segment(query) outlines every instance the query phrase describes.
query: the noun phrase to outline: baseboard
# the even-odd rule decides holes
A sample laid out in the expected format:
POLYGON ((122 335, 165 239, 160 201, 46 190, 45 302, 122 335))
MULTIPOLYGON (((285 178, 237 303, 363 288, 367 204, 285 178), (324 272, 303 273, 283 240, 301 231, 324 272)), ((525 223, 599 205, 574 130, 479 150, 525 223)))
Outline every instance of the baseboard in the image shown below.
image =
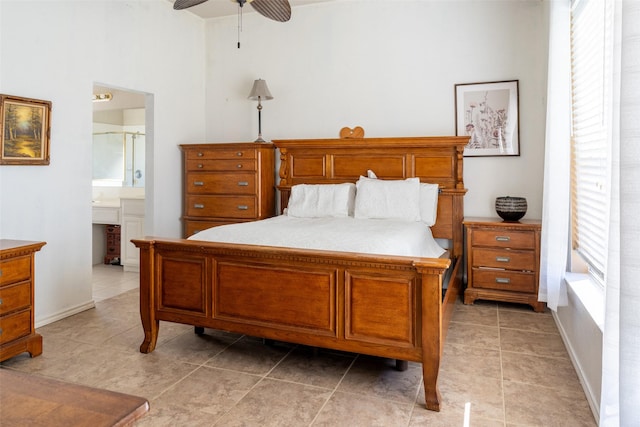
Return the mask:
POLYGON ((595 419, 596 423, 599 418, 599 403, 600 397, 595 395, 588 382, 585 374, 574 349, 562 324, 557 317, 556 312, 552 311, 553 317, 560 334, 568 353, 584 392, 595 419))
POLYGON ((91 301, 75 306, 46 317, 37 319, 35 323, 35 328, 38 328, 79 313, 90 309, 95 308, 95 303, 92 299, 91 301))

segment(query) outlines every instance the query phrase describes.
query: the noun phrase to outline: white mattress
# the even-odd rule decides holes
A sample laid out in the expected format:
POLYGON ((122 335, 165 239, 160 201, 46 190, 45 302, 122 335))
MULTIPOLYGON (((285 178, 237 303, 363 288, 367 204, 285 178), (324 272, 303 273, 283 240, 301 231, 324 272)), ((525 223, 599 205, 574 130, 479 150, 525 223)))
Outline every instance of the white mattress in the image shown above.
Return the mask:
POLYGON ((433 238, 430 228, 421 222, 381 219, 356 219, 352 217, 334 218, 299 218, 283 215, 259 221, 226 225, 211 228, 192 235, 189 239, 228 243, 237 243, 269 246, 376 254, 434 258, 439 257, 446 252, 433 238))

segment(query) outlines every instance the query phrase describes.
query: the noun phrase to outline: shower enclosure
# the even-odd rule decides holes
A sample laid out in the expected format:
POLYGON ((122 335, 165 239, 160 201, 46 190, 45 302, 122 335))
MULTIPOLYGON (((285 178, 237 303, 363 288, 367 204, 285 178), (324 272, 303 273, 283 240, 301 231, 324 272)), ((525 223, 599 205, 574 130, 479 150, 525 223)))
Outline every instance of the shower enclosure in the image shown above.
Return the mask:
POLYGON ((129 187, 144 187, 145 183, 145 134, 139 132, 116 131, 112 132, 98 132, 93 134, 93 176, 94 184, 129 187))

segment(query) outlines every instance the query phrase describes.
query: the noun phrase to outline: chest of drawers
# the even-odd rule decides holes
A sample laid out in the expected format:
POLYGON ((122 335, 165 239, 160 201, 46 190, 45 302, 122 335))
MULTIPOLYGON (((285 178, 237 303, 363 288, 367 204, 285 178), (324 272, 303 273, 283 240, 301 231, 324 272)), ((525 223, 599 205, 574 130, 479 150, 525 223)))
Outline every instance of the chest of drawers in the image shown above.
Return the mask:
POLYGON ((180 146, 183 153, 184 182, 183 219, 184 236, 188 237, 197 232, 215 226, 232 223, 252 221, 272 217, 275 213, 275 147, 269 143, 226 143, 222 144, 186 144, 180 146))
POLYGON ((484 218, 465 218, 464 223, 466 234, 467 286, 464 296, 464 304, 471 304, 477 299, 482 299, 529 304, 536 311, 543 311, 546 305, 538 300, 538 295, 541 223, 531 219, 518 222, 504 222, 498 219, 484 218))
POLYGON ((1 239, 0 244, 0 362, 23 352, 29 352, 32 357, 42 354, 42 337, 35 332, 34 319, 34 269, 35 252, 39 251, 45 243, 41 242, 1 239))

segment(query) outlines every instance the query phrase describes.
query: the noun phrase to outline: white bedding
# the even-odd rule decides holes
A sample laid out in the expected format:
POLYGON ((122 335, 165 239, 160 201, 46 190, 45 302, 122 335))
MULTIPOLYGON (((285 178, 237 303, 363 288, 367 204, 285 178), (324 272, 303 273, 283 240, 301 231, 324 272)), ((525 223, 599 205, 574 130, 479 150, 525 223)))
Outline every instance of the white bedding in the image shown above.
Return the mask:
POLYGON ((308 249, 353 252, 386 255, 394 255, 435 258, 440 257, 445 251, 433 238, 430 228, 418 221, 367 219, 357 219, 352 217, 330 218, 299 218, 282 215, 259 221, 226 225, 210 228, 193 235, 188 239, 210 241, 308 249))

